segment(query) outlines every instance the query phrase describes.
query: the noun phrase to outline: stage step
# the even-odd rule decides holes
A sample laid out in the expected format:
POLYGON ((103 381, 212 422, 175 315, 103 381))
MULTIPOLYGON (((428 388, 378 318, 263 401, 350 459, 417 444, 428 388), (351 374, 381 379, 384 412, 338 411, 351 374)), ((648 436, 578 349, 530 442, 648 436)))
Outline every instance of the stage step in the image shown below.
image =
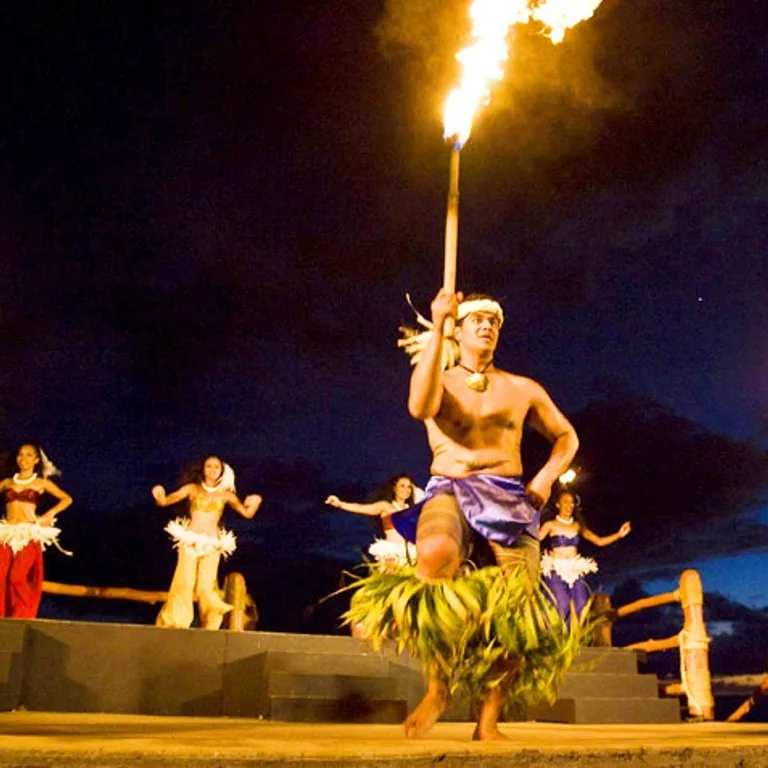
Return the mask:
POLYGON ((576 698, 584 696, 593 696, 596 691, 603 697, 624 698, 658 698, 658 684, 656 676, 652 674, 615 674, 599 672, 585 672, 571 671, 565 677, 558 691, 559 698, 576 698))
POLYGON ((16 653, 23 653, 26 634, 26 622, 16 619, 8 619, 0 622, 0 651, 16 653))
POLYGON ((21 702, 21 696, 23 676, 23 657, 26 635, 25 622, 13 619, 9 619, 0 623, 0 711, 7 711, 17 708, 21 702))
POLYGON ((339 675, 373 677, 387 677, 390 673, 390 663, 384 656, 362 653, 359 647, 349 653, 299 652, 269 651, 267 656, 269 671, 293 673, 297 675, 318 675, 335 676, 339 675))
MULTIPOLYGON (((303 722, 322 721, 399 722, 424 694, 424 681, 411 664, 365 653, 361 649, 347 646, 347 653, 269 651, 267 656, 269 712, 270 719, 303 722)), ((519 710, 516 719, 569 723, 652 723, 679 722, 680 714, 677 699, 659 700, 656 676, 638 673, 638 661, 642 656, 635 652, 609 648, 586 648, 579 656, 572 670, 564 678, 556 704, 519 710)), ((457 721, 472 719, 471 702, 460 696, 443 719, 457 721)))
POLYGON ((665 699, 645 697, 594 697, 582 696, 577 698, 569 697, 558 698, 554 705, 529 708, 526 719, 544 722, 582 724, 643 724, 680 723, 680 706, 677 699, 665 699))
POLYGON ((273 720, 297 722, 340 722, 389 723, 402 722, 410 705, 406 696, 401 695, 396 665, 383 656, 363 654, 358 646, 355 652, 346 654, 332 653, 304 653, 273 651, 267 654, 269 717, 273 720))
POLYGON ((570 672, 566 674, 558 692, 558 699, 553 705, 522 708, 515 719, 575 724, 648 723, 680 723, 680 707, 677 699, 661 699, 658 695, 658 685, 655 675, 639 673, 638 666, 645 658, 645 654, 613 648, 587 648, 582 651, 570 672))
POLYGON ((589 647, 582 650, 575 661, 571 673, 603 673, 636 675, 638 671, 638 660, 641 655, 636 652, 608 647, 589 647))
POLYGON ((270 719, 274 721, 293 722, 362 723, 374 723, 393 724, 403 722, 407 713, 407 704, 405 700, 372 699, 362 694, 354 695, 338 698, 314 697, 270 697, 270 719))
POLYGON ((391 677, 366 677, 350 675, 299 675, 287 672, 270 672, 269 677, 269 693, 271 697, 279 697, 296 698, 301 697, 344 698, 363 695, 379 699, 397 699, 397 681, 391 677))

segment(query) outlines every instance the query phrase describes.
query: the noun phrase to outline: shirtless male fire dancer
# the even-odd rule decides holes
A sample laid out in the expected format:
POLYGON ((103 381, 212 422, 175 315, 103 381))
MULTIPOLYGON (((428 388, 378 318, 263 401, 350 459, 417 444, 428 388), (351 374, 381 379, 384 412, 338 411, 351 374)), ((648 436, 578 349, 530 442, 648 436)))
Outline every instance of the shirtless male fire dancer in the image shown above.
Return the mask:
MULTIPOLYGON (((488 296, 472 295, 467 298, 441 289, 431 304, 432 332, 421 351, 411 378, 408 407, 411 416, 424 422, 433 458, 424 503, 392 516, 393 524, 408 540, 415 540, 417 551, 416 576, 428 583, 455 578, 462 561, 470 556, 473 537, 485 537, 504 573, 510 573, 516 566, 525 565, 534 582, 538 581, 539 544, 538 539, 539 511, 548 500, 553 482, 567 469, 578 448, 576 432, 542 387, 533 380, 495 368, 493 359, 503 321, 502 307, 488 296), (552 443, 549 459, 525 487, 522 483, 521 441, 525 420, 552 443), (445 319, 454 317, 458 359, 445 371, 445 319)), ((450 695, 442 674, 432 668, 425 697, 403 724, 408 736, 421 736, 433 726, 449 704, 450 695)), ((502 683, 485 691, 474 739, 504 739, 497 726, 509 688, 502 683)))

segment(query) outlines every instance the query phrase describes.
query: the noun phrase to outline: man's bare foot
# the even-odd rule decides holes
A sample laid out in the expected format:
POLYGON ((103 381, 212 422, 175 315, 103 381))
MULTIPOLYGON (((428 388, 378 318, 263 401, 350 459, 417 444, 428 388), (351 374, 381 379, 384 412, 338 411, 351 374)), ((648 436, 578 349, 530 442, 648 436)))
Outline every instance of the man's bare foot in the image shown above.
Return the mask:
POLYGON ((507 740, 510 738, 500 732, 497 727, 487 727, 481 729, 480 724, 478 724, 473 734, 472 741, 499 740, 507 740))
POLYGON ((486 691, 484 695, 479 718, 473 736, 473 740, 481 741, 492 740, 504 740, 508 738, 498 730, 498 723, 503 711, 511 673, 507 670, 506 677, 501 683, 486 691))
POLYGON ((450 698, 445 688, 434 688, 430 685, 430 689, 414 710, 406 719, 403 724, 405 735, 410 738, 417 738, 426 734, 434 725, 447 708, 450 702, 450 698))

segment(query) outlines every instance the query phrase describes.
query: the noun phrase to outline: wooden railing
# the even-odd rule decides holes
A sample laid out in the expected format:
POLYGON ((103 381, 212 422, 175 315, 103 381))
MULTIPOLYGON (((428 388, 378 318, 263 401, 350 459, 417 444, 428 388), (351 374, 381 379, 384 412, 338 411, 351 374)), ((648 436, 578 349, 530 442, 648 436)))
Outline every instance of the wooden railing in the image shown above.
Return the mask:
POLYGON ((636 650, 650 653, 680 648, 681 683, 664 686, 663 693, 672 696, 686 695, 690 717, 708 720, 714 720, 714 701, 712 693, 708 654, 709 642, 703 616, 703 590, 700 575, 696 570, 688 569, 681 574, 679 588, 674 591, 642 599, 613 610, 607 595, 597 595, 592 609, 611 617, 597 632, 594 641, 595 645, 612 646, 611 629, 612 623, 621 618, 646 609, 679 602, 683 608, 684 624, 680 633, 664 639, 651 639, 625 646, 626 650, 636 650))
POLYGON ((728 722, 738 722, 755 707, 756 704, 766 697, 768 693, 768 675, 763 679, 759 685, 754 688, 749 698, 732 713, 726 720, 728 722))
POLYGON ((44 593, 74 597, 85 597, 103 599, 115 599, 142 602, 151 604, 162 603, 167 599, 168 592, 160 591, 148 591, 122 587, 103 587, 65 584, 56 582, 44 581, 42 589, 44 593))
MULTIPOLYGON (((66 584, 44 580, 42 590, 49 594, 104 599, 126 600, 154 604, 166 602, 168 591, 155 591, 141 590, 125 587, 103 587, 66 584)), ((245 580, 241 573, 233 572, 226 577, 224 584, 225 600, 233 606, 233 610, 226 615, 224 622, 225 627, 233 631, 243 631, 255 629, 258 619, 258 613, 255 603, 247 591, 245 580)))

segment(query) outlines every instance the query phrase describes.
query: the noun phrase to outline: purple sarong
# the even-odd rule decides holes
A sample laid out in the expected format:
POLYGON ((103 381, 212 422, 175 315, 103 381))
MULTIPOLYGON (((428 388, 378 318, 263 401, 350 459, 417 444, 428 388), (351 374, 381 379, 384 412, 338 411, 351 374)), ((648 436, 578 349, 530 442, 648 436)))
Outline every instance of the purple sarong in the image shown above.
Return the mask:
POLYGON ((450 478, 442 476, 433 476, 426 487, 424 499, 417 504, 402 511, 391 514, 390 518, 396 530, 408 541, 415 542, 418 519, 424 504, 431 498, 440 494, 454 495, 470 527, 485 539, 507 547, 511 546, 524 531, 538 539, 539 525, 539 512, 531 503, 526 495, 524 486, 520 478, 478 473, 462 478, 450 478))

